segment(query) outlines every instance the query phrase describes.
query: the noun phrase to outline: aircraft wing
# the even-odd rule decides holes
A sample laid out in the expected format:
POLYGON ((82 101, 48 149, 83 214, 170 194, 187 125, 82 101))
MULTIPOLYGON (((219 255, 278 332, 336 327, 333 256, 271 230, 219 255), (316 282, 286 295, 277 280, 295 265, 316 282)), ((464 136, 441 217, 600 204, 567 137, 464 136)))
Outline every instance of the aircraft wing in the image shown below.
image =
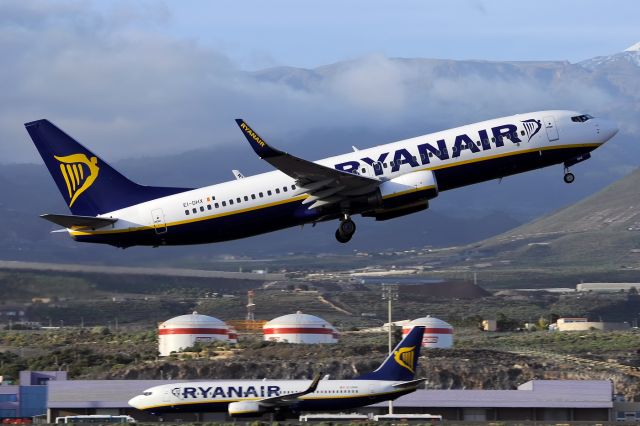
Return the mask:
POLYGON ((87 228, 96 229, 111 225, 117 221, 117 218, 105 218, 88 216, 53 214, 44 214, 39 217, 66 228, 72 228, 76 229, 81 228, 87 228))
POLYGON ((298 402, 300 397, 314 392, 317 388, 318 384, 322 377, 322 373, 318 373, 320 374, 315 375, 309 387, 305 390, 300 392, 262 399, 257 401, 260 405, 268 407, 273 407, 278 406, 289 405, 298 402))
POLYGON ((366 194, 376 189, 381 184, 380 180, 345 172, 318 164, 286 153, 270 146, 241 119, 235 119, 256 154, 279 170, 296 180, 299 187, 306 189, 310 197, 303 203, 308 204, 314 202, 309 208, 314 208, 329 204, 333 204, 351 196, 366 194))

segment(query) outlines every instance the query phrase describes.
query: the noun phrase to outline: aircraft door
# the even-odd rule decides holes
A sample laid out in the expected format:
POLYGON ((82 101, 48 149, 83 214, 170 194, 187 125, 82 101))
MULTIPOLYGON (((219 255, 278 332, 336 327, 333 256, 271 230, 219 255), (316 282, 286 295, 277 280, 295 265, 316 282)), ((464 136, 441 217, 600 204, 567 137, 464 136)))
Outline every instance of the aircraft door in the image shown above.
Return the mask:
POLYGON ((151 211, 153 226, 157 235, 163 234, 167 232, 167 228, 163 211, 162 209, 155 209, 151 211))
POLYGON ((559 136, 554 117, 552 116, 548 116, 543 118, 545 128, 549 141, 555 141, 559 139, 559 136))

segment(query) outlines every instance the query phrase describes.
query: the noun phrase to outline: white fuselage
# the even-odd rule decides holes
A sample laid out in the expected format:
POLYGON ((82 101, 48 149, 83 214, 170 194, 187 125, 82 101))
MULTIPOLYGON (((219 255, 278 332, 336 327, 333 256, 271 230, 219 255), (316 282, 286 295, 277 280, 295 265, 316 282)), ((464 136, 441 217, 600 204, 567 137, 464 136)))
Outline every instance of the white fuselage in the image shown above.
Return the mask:
MULTIPOLYGON (((229 403, 241 401, 256 401, 268 398, 301 392, 308 388, 311 382, 307 380, 235 380, 233 381, 211 381, 180 383, 161 385, 148 389, 141 395, 135 397, 129 401, 129 405, 141 410, 157 413, 175 411, 226 411, 229 403)), ((415 388, 400 388, 392 386, 398 382, 371 380, 321 380, 316 390, 299 398, 298 409, 303 410, 353 408, 395 398, 415 390, 415 388)))
MULTIPOLYGON (((593 118, 585 122, 571 121, 581 113, 570 111, 541 111, 485 121, 319 160, 318 164, 384 181, 388 181, 413 172, 428 170, 434 173, 440 191, 451 189, 567 161, 573 157, 591 151, 612 137, 618 130, 609 120, 593 118)), ((311 209, 300 203, 307 197, 305 189, 299 187, 294 179, 278 170, 171 195, 100 215, 119 219, 112 227, 91 231, 68 230, 78 241, 101 242, 124 246, 140 244, 152 245, 201 243, 234 239, 334 217, 326 212, 311 209)))

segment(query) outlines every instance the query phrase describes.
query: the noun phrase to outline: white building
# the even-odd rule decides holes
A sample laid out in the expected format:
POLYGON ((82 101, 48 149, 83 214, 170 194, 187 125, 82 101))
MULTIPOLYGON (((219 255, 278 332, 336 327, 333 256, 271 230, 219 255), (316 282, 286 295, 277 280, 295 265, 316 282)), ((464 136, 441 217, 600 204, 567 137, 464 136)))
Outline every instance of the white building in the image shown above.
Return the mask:
POLYGON ((424 326, 425 330, 423 336, 422 347, 429 348, 449 348, 453 347, 453 327, 448 323, 435 317, 427 316, 427 317, 416 319, 403 326, 403 335, 407 335, 414 326, 424 326))
POLYGON ((594 292, 613 292, 628 291, 634 288, 640 292, 640 283, 581 283, 576 285, 576 291, 583 292, 593 291, 594 292))
POLYGON ((337 343, 339 336, 337 331, 331 324, 319 317, 299 312, 278 317, 266 323, 263 327, 264 341, 272 341, 294 343, 314 344, 323 343, 337 343))
POLYGON ((222 321, 214 317, 203 315, 193 312, 192 314, 175 317, 164 322, 159 325, 159 350, 160 356, 167 356, 174 352, 179 352, 194 345, 197 342, 205 342, 218 341, 227 342, 229 338, 228 326, 222 321))

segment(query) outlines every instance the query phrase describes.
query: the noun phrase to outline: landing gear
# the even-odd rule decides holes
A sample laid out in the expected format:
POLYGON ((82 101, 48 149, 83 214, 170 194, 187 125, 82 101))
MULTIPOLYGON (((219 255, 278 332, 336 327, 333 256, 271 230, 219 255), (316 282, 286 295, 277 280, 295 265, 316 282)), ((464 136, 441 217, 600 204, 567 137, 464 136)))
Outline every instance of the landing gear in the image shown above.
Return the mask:
POLYGON ((338 228, 335 233, 336 240, 342 243, 346 243, 350 241, 352 237, 356 230, 356 226, 354 222, 350 219, 349 215, 345 214, 341 220, 338 228))
POLYGON ((575 179, 575 178, 574 174, 569 171, 569 164, 568 166, 566 162, 565 164, 564 171, 565 172, 564 177, 564 182, 568 184, 572 183, 575 179))
POLYGON ((566 172, 564 176, 564 182, 568 184, 574 182, 575 178, 574 174, 570 172, 566 172))

